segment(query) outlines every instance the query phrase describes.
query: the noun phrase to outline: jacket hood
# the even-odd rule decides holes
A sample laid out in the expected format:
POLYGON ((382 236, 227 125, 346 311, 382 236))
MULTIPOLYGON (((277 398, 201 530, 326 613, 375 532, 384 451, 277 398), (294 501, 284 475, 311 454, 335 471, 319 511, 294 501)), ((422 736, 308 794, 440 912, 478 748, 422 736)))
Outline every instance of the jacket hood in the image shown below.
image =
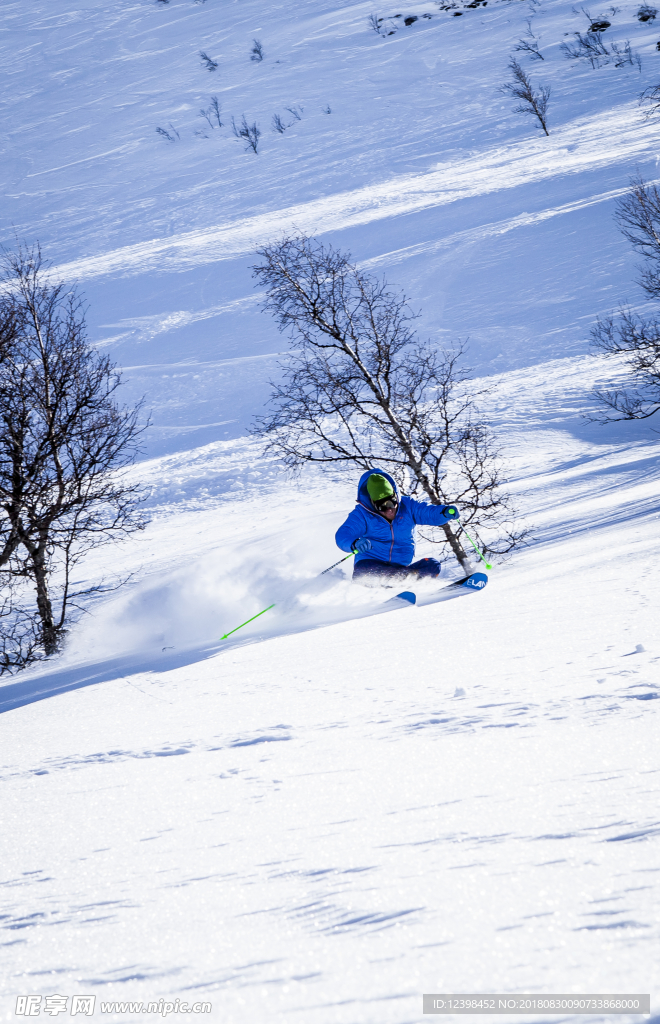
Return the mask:
POLYGON ((372 473, 377 473, 382 475, 393 487, 397 500, 401 500, 396 483, 390 474, 379 468, 375 467, 366 471, 361 477, 358 484, 357 495, 357 501, 368 509, 376 511, 372 502, 367 489, 367 480, 372 473))

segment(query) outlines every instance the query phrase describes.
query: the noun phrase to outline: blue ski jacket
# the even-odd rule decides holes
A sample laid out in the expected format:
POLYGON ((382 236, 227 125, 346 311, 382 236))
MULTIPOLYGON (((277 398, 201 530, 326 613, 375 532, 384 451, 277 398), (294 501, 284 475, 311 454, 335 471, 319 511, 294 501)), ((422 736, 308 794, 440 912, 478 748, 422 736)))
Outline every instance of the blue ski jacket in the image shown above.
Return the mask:
POLYGON ((405 495, 399 498, 399 504, 396 515, 391 522, 375 510, 368 493, 366 483, 371 473, 380 473, 390 482, 398 497, 398 489, 392 477, 382 469, 375 468, 365 472, 359 480, 356 506, 336 533, 336 543, 341 550, 348 552, 353 551, 353 544, 359 537, 367 537, 371 542, 371 549, 363 553, 357 553, 355 563, 365 558, 405 565, 409 565, 414 559, 414 529, 416 525, 442 525, 451 521, 444 513, 445 507, 417 501, 405 495))

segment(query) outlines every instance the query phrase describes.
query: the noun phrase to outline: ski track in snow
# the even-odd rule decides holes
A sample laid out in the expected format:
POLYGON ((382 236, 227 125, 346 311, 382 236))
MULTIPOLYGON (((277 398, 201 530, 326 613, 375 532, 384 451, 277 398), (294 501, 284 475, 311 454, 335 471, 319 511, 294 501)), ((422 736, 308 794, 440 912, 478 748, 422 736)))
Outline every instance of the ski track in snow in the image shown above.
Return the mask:
MULTIPOLYGON (((158 239, 55 267, 53 272, 65 279, 84 280, 109 275, 136 275, 166 269, 172 272, 248 255, 259 246, 293 231, 317 235, 395 217, 400 217, 456 202, 566 175, 601 169, 616 163, 633 164, 637 160, 656 155, 658 148, 656 125, 643 120, 633 104, 624 104, 603 116, 581 118, 555 131, 551 155, 545 139, 531 140, 496 149, 472 159, 454 161, 424 174, 402 175, 388 181, 232 223, 198 231, 182 233, 166 240, 158 239), (617 150, 603 147, 603 136, 617 134, 617 150)), ((626 190, 620 189, 533 214, 522 214, 508 223, 485 225, 434 244, 449 247, 464 240, 475 241, 613 199, 626 190)), ((432 251, 433 244, 421 243, 414 254, 432 251)), ((388 256, 379 257, 374 263, 398 262, 388 256)))

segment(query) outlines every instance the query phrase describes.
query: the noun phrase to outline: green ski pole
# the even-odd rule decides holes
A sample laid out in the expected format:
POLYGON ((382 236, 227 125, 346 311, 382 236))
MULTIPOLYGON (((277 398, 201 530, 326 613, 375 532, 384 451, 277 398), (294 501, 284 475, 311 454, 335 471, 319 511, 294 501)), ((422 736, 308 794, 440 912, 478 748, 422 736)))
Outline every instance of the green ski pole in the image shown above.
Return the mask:
MULTIPOLYGON (((269 610, 275 607, 275 603, 272 604, 255 615, 230 631, 220 638, 220 640, 225 640, 232 634, 244 626, 248 624, 269 610)), ((319 576, 328 572, 349 558, 354 556, 357 552, 353 551, 351 553, 321 572, 319 576)))
POLYGON ((465 529, 459 521, 458 524, 461 528, 472 545, 479 557, 484 563, 487 569, 492 570, 492 565, 489 564, 483 556, 469 534, 465 529))
POLYGON ((275 603, 272 604, 241 624, 230 631, 219 639, 222 640, 227 639, 230 635, 250 622, 262 615, 269 610, 275 607, 275 603))

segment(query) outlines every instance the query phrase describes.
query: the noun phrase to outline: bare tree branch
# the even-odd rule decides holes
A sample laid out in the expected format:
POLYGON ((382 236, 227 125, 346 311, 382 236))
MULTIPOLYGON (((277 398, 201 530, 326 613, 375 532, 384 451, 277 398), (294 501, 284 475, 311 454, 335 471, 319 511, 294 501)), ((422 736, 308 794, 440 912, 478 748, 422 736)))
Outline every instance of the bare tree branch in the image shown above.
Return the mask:
POLYGON ((603 388, 594 390, 593 395, 597 402, 607 410, 603 415, 590 418, 597 421, 645 419, 660 411, 660 322, 656 319, 644 320, 629 309, 621 308, 617 315, 599 319, 592 331, 592 340, 595 347, 610 355, 624 355, 630 373, 625 386, 609 389, 603 388))
POLYGON ((533 59, 545 60, 539 49, 538 41, 533 32, 531 26, 531 19, 527 19, 527 29, 526 38, 521 38, 514 47, 514 51, 526 53, 533 59))

